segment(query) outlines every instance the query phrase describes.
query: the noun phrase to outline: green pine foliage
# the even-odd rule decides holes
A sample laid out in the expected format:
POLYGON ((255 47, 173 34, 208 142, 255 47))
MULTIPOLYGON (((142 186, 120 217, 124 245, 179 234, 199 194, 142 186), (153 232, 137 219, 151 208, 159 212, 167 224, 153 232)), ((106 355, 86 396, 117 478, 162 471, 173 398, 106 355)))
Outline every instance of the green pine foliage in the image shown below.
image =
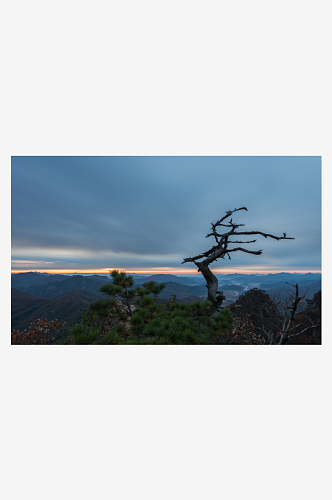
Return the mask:
POLYGON ((152 339, 160 337, 164 343, 171 344, 211 344, 222 339, 224 330, 232 327, 232 316, 229 310, 222 311, 212 319, 207 317, 206 313, 212 304, 207 301, 204 302, 194 302, 187 304, 172 302, 167 302, 158 315, 153 319, 141 330, 140 334, 146 338, 152 339))
POLYGON ((152 281, 135 288, 133 278, 125 273, 114 270, 111 274, 112 282, 102 286, 100 290, 107 298, 92 303, 84 313, 82 323, 72 328, 69 333, 73 344, 98 344, 102 345, 111 344, 134 345, 178 345, 223 344, 227 332, 233 327, 233 315, 229 309, 224 309, 212 317, 208 317, 207 312, 212 305, 209 301, 185 304, 176 302, 175 297, 162 305, 156 304, 155 299, 165 287, 164 283, 158 284, 152 281), (116 300, 120 298, 123 305, 122 308, 116 300))
POLYGON ((77 324, 69 329, 69 335, 72 336, 74 344, 84 345, 85 344, 93 344, 100 332, 100 329, 95 327, 88 328, 82 324, 77 324))

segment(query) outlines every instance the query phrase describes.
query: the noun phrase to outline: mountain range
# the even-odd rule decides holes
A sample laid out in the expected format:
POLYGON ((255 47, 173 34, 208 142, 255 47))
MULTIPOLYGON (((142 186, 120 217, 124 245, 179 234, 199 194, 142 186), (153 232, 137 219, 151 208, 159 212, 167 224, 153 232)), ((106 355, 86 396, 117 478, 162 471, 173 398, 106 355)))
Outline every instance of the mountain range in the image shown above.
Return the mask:
MULTIPOLYGON (((39 318, 56 319, 67 322, 67 327, 80 321, 80 309, 85 308, 92 302, 104 297, 99 291, 102 285, 111 281, 109 275, 64 275, 33 272, 12 274, 12 328, 26 329, 31 322, 39 318)), ((216 275, 219 282, 219 290, 224 292, 226 299, 222 305, 227 306, 234 302, 240 295, 251 288, 262 288, 271 296, 279 295, 281 299, 287 297, 291 288, 286 282, 293 284, 298 283, 300 294, 304 294, 307 290, 306 298, 311 299, 316 291, 321 290, 321 277, 320 273, 297 274, 293 273, 278 273, 265 275, 231 274, 227 275, 221 274, 216 275)), ((134 286, 140 286, 145 282, 152 281, 165 283, 166 287, 159 295, 158 301, 162 302, 175 295, 178 301, 188 302, 196 300, 207 300, 207 289, 203 275, 183 276, 178 276, 170 274, 157 274, 144 277, 133 275, 134 281, 134 286)))
POLYGON ((52 280, 45 283, 43 279, 41 284, 34 283, 28 286, 17 285, 12 287, 34 296, 44 298, 53 298, 70 292, 76 290, 84 290, 99 295, 99 299, 103 296, 99 291, 100 287, 103 285, 105 280, 101 279, 95 279, 88 277, 77 275, 61 280, 52 280))

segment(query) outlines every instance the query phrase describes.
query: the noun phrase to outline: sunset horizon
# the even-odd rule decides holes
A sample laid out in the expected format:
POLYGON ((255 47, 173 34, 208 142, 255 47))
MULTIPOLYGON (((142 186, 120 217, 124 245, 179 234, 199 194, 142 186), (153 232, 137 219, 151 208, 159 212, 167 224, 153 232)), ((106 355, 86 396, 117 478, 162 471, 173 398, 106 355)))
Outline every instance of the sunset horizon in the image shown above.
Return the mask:
MULTIPOLYGON (((112 270, 116 270, 130 274, 167 274, 190 275, 197 275, 198 271, 194 269, 184 271, 173 268, 168 270, 164 269, 152 269, 138 270, 114 268, 110 268, 109 270, 101 269, 31 269, 11 270, 11 274, 27 273, 29 272, 51 274, 103 274, 108 275, 112 270)), ((286 269, 274 270, 268 269, 264 270, 260 269, 246 269, 231 268, 227 269, 212 269, 214 273, 221 274, 270 274, 287 273, 294 274, 321 273, 321 270, 292 270, 286 269)))

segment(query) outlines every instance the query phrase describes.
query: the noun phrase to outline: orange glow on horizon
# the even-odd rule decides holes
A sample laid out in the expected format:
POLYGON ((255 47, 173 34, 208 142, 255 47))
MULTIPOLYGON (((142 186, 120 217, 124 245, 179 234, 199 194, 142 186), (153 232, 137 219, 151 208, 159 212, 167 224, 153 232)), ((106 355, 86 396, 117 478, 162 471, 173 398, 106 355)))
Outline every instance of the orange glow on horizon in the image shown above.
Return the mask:
MULTIPOLYGON (((11 270, 11 274, 33 272, 53 274, 72 274, 76 273, 79 274, 109 274, 114 268, 110 268, 106 269, 31 269, 11 270)), ((299 273, 303 274, 308 273, 321 273, 321 270, 271 270, 267 269, 263 270, 252 269, 230 268, 227 269, 224 268, 220 269, 212 269, 213 273, 218 274, 274 274, 283 272, 292 273, 299 273)), ((165 274, 188 275, 197 275, 198 271, 196 269, 186 270, 175 268, 164 268, 152 268, 143 270, 116 268, 117 270, 125 272, 129 274, 133 273, 138 274, 165 274)))

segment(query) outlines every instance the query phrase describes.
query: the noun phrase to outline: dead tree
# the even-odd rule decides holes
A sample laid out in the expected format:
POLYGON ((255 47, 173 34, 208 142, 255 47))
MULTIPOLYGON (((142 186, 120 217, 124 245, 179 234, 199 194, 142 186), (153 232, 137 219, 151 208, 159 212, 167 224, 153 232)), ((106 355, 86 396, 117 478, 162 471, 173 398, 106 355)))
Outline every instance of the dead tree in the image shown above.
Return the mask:
POLYGON ((290 301, 290 305, 286 304, 284 308, 286 310, 290 310, 290 316, 286 313, 283 324, 282 329, 277 335, 277 337, 280 337, 279 342, 275 342, 281 345, 286 345, 291 337, 303 334, 306 330, 317 327, 319 325, 313 323, 310 318, 308 318, 311 324, 311 325, 301 330, 296 332, 296 329, 301 326, 301 323, 294 325, 295 321, 295 316, 298 306, 299 302, 305 297, 305 293, 302 297, 299 294, 298 284, 292 285, 286 282, 289 285, 295 287, 295 296, 294 294, 287 298, 289 303, 290 301))
POLYGON ((255 242, 258 240, 244 241, 230 241, 229 238, 233 236, 244 235, 260 235, 278 240, 285 239, 296 239, 287 237, 285 232, 281 237, 259 231, 235 231, 241 226, 245 224, 234 224, 232 218, 225 224, 222 223, 235 212, 241 210, 247 210, 246 206, 226 212, 226 215, 215 223, 211 223, 212 228, 212 232, 207 235, 206 238, 211 236, 215 237, 216 245, 212 246, 209 250, 194 257, 185 258, 182 263, 193 262, 198 268, 198 272, 201 272, 206 280, 208 292, 208 300, 213 303, 208 312, 209 317, 222 308, 222 302, 226 299, 222 292, 218 292, 218 280, 208 266, 220 258, 227 256, 231 260, 230 253, 240 251, 256 255, 260 255, 263 250, 253 251, 241 247, 229 248, 229 245, 238 244, 246 244, 255 242), (229 228, 229 231, 221 234, 216 231, 219 226, 229 228))

